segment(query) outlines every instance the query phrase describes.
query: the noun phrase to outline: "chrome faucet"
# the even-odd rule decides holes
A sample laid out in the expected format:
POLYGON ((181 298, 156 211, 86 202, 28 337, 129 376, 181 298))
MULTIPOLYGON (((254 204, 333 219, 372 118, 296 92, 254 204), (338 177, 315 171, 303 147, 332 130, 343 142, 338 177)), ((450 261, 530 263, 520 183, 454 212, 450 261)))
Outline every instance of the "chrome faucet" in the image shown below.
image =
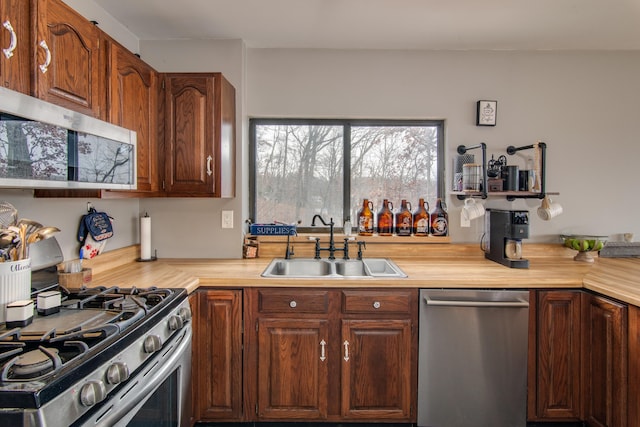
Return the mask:
POLYGON ((311 226, 314 227, 316 219, 319 219, 323 225, 330 227, 330 235, 329 246, 326 248, 322 248, 320 245, 320 239, 318 238, 315 239, 315 259, 320 259, 320 252, 326 249, 329 253, 329 259, 334 261, 336 250, 342 250, 344 254, 343 257, 345 260, 349 260, 348 246, 349 238, 344 238, 344 246, 341 248, 335 246, 334 235, 334 222, 332 217, 328 224, 319 214, 313 215, 311 226))

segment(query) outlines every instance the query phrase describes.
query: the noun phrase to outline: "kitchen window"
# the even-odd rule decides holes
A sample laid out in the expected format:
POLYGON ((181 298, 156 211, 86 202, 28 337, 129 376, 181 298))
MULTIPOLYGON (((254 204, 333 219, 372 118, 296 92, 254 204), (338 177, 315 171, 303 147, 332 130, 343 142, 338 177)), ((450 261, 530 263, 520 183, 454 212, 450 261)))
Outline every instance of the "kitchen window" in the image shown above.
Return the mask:
POLYGON ((250 216, 254 223, 270 223, 276 221, 299 224, 299 229, 309 227, 313 216, 320 213, 326 221, 333 218, 339 229, 348 216, 353 223, 365 197, 373 203, 375 212, 381 207, 383 199, 389 199, 394 205, 394 210, 399 209, 401 200, 406 199, 417 209, 418 198, 424 198, 432 208, 444 191, 444 167, 443 120, 330 120, 308 119, 251 119, 250 127, 250 216))

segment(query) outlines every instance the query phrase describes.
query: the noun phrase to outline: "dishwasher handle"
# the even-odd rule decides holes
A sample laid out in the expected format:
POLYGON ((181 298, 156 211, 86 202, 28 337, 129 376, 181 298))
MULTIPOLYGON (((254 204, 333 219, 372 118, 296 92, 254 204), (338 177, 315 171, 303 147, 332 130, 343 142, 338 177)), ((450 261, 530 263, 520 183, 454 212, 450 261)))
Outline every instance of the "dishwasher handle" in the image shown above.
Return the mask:
POLYGON ((524 308, 529 307, 529 302, 525 300, 521 299, 505 301, 494 301, 472 300, 457 300, 453 298, 445 300, 439 300, 432 299, 426 294, 424 298, 426 304, 431 306, 474 307, 487 307, 510 308, 524 308))

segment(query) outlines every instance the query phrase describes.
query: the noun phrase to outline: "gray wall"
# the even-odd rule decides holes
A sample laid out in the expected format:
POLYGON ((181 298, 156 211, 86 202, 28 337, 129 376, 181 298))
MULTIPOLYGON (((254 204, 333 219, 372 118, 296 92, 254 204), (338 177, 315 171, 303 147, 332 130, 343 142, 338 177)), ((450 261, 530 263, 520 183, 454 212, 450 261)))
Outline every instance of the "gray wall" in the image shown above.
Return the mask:
MULTIPOLYGON (((489 156, 504 154, 508 145, 528 145, 540 139, 548 144, 547 190, 561 193, 552 199, 564 207, 565 213, 546 223, 534 214, 540 203, 536 200, 518 200, 509 203, 503 199, 488 198, 486 207, 524 209, 532 211, 532 241, 559 241, 558 233, 574 232, 618 235, 624 232, 640 232, 633 210, 640 208, 640 204, 634 197, 637 179, 637 160, 640 156, 639 132, 640 54, 632 52, 506 52, 271 50, 249 49, 247 65, 247 114, 256 117, 340 117, 409 119, 432 118, 445 120, 446 165, 449 169, 457 146, 487 142, 489 156), (475 104, 480 99, 498 100, 497 127, 475 127, 475 104)), ((447 199, 450 214, 452 239, 457 242, 478 242, 485 224, 476 220, 470 228, 459 228, 461 202, 450 195, 447 199)), ((525 157, 508 155, 508 163, 524 166, 525 157)), ((447 188, 451 180, 448 170, 447 188)))
MULTIPOLYGON (((32 199, 30 191, 0 190, 0 200, 7 200, 19 207, 20 215, 63 229, 58 238, 68 259, 76 256, 76 226, 89 201, 115 218, 116 236, 110 240, 107 250, 138 243, 138 218, 147 211, 152 217, 152 246, 161 257, 239 258, 248 209, 247 149, 249 117, 328 117, 414 119, 426 118, 445 119, 446 166, 450 166, 457 145, 487 142, 489 154, 502 155, 508 145, 528 145, 540 139, 548 144, 547 190, 561 192, 553 199, 564 206, 564 214, 546 223, 532 214, 531 241, 556 242, 561 232, 583 232, 612 235, 628 232, 640 233, 633 210, 640 209, 640 203, 634 198, 640 145, 638 140, 640 109, 640 53, 631 52, 586 52, 362 51, 249 49, 239 40, 209 41, 140 41, 138 46, 143 59, 160 71, 222 71, 235 86, 237 98, 237 197, 233 199, 145 199, 135 200, 32 199), (480 99, 498 100, 497 127, 475 127, 475 102, 480 99), (234 210, 234 229, 224 230, 220 228, 221 210, 234 210)), ((136 39, 89 2, 66 1, 90 19, 105 23, 102 28, 135 52, 136 39)), ((447 195, 453 242, 478 242, 483 230, 483 221, 475 221, 470 228, 459 228, 460 201, 447 195)), ((533 200, 517 200, 513 202, 492 198, 485 201, 486 207, 536 210, 540 202, 533 200)), ((509 157, 510 164, 525 161, 509 157)))

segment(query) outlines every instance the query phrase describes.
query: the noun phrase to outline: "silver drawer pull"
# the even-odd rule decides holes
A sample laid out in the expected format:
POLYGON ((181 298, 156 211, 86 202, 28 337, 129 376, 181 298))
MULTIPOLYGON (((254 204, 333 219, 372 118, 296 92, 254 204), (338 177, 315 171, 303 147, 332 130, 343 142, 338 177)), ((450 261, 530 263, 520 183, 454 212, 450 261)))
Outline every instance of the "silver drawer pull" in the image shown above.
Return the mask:
POLYGON ((381 303, 379 301, 375 301, 373 304, 373 308, 375 309, 379 309, 381 307, 381 303))
POLYGON ((289 306, 292 308, 296 308, 297 304, 298 303, 294 300, 292 300, 291 302, 290 300, 289 306))
POLYGON ((4 28, 9 31, 10 35, 10 42, 8 47, 3 49, 4 54, 7 59, 13 57, 13 52, 16 48, 17 44, 17 39, 16 34, 9 20, 6 20, 3 24, 4 28))
POLYGON ((52 59, 51 52, 45 40, 41 40, 39 44, 39 45, 45 52, 45 62, 42 64, 38 65, 39 69, 44 75, 47 71, 52 59))

